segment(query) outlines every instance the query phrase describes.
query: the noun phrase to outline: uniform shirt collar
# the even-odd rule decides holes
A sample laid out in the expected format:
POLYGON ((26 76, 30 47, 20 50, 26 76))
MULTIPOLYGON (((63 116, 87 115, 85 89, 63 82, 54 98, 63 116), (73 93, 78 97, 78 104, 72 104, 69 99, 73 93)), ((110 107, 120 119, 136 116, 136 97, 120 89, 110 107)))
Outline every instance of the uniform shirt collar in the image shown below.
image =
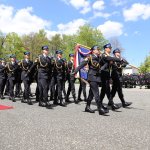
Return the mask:
POLYGON ((15 62, 11 61, 12 64, 15 64, 15 62))
POLYGON ((58 60, 62 59, 58 57, 57 57, 58 60))
POLYGON ((28 61, 29 63, 29 59, 25 59, 27 63, 28 61))
POLYGON ((44 54, 42 55, 46 58, 48 56, 44 54))
POLYGON ((105 54, 108 56, 110 56, 110 54, 105 51, 105 54))

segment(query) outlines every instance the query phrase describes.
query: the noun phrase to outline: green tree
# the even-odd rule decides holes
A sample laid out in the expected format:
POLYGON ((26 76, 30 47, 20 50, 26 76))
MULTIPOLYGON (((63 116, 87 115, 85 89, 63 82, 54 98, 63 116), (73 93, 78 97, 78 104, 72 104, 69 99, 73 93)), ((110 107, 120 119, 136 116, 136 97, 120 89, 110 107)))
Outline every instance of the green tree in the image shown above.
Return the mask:
POLYGON ((5 52, 4 47, 5 39, 6 39, 4 34, 1 32, 0 33, 0 57, 4 57, 4 50, 5 52))
POLYGON ((150 53, 149 56, 146 57, 144 61, 141 65, 140 68, 140 72, 143 73, 150 73, 150 53))
POLYGON ((63 45, 62 43, 62 48, 64 51, 64 57, 67 59, 69 59, 69 55, 70 53, 74 53, 74 49, 76 40, 76 35, 62 35, 62 41, 63 45))
POLYGON ((121 51, 122 53, 124 49, 121 44, 118 38, 117 37, 113 37, 109 39, 110 44, 111 42, 112 48, 113 49, 119 48, 121 51))
POLYGON ((94 45, 98 45, 102 50, 103 45, 107 43, 108 42, 104 37, 102 33, 96 28, 94 28, 88 24, 85 25, 80 27, 77 33, 76 42, 82 44, 86 46, 91 47, 94 45))
POLYGON ((63 45, 63 44, 62 40, 63 42, 61 35, 59 34, 57 34, 53 36, 49 42, 50 46, 49 49, 50 47, 50 53, 51 55, 55 55, 55 51, 61 49, 62 49, 63 45))
POLYGON ((21 39, 18 35, 18 34, 13 32, 8 34, 7 33, 5 40, 4 46, 3 46, 5 51, 3 51, 3 56, 8 57, 12 54, 15 54, 17 58, 18 59, 22 59, 22 54, 24 51, 24 49, 23 44, 21 39))
POLYGON ((48 40, 46 32, 43 30, 39 30, 39 32, 37 33, 31 33, 27 35, 22 36, 22 40, 24 48, 29 51, 31 52, 31 58, 33 59, 39 55, 40 53, 41 55, 41 47, 44 45, 48 45, 49 47, 49 40, 48 40))

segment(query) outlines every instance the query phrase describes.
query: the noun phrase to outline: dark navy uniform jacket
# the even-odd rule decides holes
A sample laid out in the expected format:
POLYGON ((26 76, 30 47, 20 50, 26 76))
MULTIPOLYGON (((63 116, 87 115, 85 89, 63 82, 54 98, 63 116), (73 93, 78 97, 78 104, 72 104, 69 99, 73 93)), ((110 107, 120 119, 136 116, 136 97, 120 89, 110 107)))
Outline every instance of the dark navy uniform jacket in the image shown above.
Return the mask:
POLYGON ((56 77, 58 78, 56 79, 63 79, 63 78, 65 71, 65 64, 63 60, 64 59, 60 59, 56 58, 55 61, 55 69, 54 67, 56 77))
POLYGON ((6 71, 5 65, 4 67, 1 63, 0 65, 0 79, 5 79, 6 77, 6 72, 5 69, 6 71))
POLYGON ((101 57, 97 56, 93 54, 89 55, 80 65, 81 66, 79 66, 75 69, 75 73, 76 73, 82 68, 86 65, 88 64, 89 68, 88 72, 88 76, 87 80, 90 82, 101 82, 100 73, 100 65, 101 57))
POLYGON ((109 79, 111 75, 110 75, 112 68, 112 64, 110 64, 110 61, 116 62, 120 62, 122 60, 116 57, 112 57, 105 53, 104 52, 101 56, 101 66, 105 65, 106 66, 102 69, 101 73, 101 77, 109 79))
POLYGON ((28 74, 28 72, 30 68, 33 64, 34 63, 30 60, 28 60, 28 63, 25 59, 21 61, 20 66, 22 70, 21 76, 21 80, 30 80, 31 76, 32 75, 34 74, 28 74))
POLYGON ((13 65, 10 61, 7 65, 7 67, 8 79, 16 80, 18 75, 18 70, 19 66, 16 61, 15 63, 14 61, 13 65))
POLYGON ((125 68, 128 63, 124 58, 123 60, 118 62, 114 62, 112 65, 112 71, 111 75, 112 79, 116 80, 114 79, 120 79, 118 80, 122 81, 122 72, 123 68, 125 68))
POLYGON ((35 61, 31 67, 30 66, 29 72, 32 72, 33 68, 34 70, 36 66, 38 69, 38 79, 50 79, 51 77, 51 71, 52 67, 51 62, 51 58, 47 56, 46 57, 43 55, 39 55, 41 56, 37 57, 35 61))
POLYGON ((68 61, 67 65, 68 69, 68 78, 71 80, 75 80, 75 76, 71 74, 71 73, 75 71, 74 64, 72 61, 68 61))

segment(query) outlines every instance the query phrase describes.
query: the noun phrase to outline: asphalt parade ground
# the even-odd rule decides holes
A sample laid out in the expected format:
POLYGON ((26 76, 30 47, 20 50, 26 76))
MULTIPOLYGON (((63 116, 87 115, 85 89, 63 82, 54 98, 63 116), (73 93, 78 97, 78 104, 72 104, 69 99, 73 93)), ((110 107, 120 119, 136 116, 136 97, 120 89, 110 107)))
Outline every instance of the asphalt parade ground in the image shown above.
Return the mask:
MULTIPOLYGON (((48 109, 38 106, 38 103, 34 103, 34 105, 29 105, 22 103, 17 98, 17 102, 13 102, 7 99, 3 100, 0 100, 0 105, 5 105, 12 106, 15 108, 4 110, 0 110, 0 150, 150 150, 150 89, 140 89, 138 87, 131 89, 123 89, 126 101, 130 101, 134 103, 128 108, 120 108, 119 110, 115 111, 110 110, 108 116, 100 116, 97 111, 93 114, 88 113, 84 112, 85 106, 85 102, 81 102, 77 104, 72 103, 67 105, 67 107, 53 106, 53 109, 48 109)), ((119 105, 120 101, 117 94, 113 101, 119 105)), ((95 101, 93 100, 91 108, 96 109, 95 101)), ((104 103, 109 102, 105 96, 104 103)), ((32 88, 33 92, 35 87, 33 83, 32 88)), ((78 88, 78 85, 76 85, 76 92, 78 88)), ((72 97, 69 99, 73 101, 72 97)))

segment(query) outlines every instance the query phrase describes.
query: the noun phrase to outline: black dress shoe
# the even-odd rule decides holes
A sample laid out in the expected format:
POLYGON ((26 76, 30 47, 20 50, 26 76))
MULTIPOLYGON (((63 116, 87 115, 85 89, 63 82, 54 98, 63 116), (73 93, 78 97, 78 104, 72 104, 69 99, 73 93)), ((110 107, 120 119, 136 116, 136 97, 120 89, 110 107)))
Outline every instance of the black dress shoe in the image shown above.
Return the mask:
POLYGON ((105 106, 103 105, 102 105, 102 108, 105 110, 109 109, 105 106))
POLYGON ((70 98, 65 98, 65 102, 70 103, 72 102, 68 99, 70 98))
POLYGON ((74 103, 77 104, 80 102, 78 100, 74 100, 74 103))
POLYGON ((98 107, 99 115, 105 115, 106 112, 105 111, 101 106, 99 109, 98 107))
POLYGON ((114 104, 111 105, 112 110, 115 110, 120 108, 118 105, 114 104))
POLYGON ((48 101, 46 104, 46 108, 48 109, 52 109, 52 107, 50 103, 48 101))
POLYGON ((124 108, 129 106, 133 103, 131 102, 126 102, 121 105, 124 107, 124 108))
POLYGON ((1 97, 0 95, 0 99, 4 99, 6 98, 2 95, 1 97))
POLYGON ((89 107, 91 106, 87 106, 86 105, 85 112, 94 113, 96 112, 89 107))
POLYGON ((13 96, 12 101, 12 102, 16 102, 16 100, 13 96))
POLYGON ((106 106, 102 105, 103 110, 104 108, 105 113, 109 113, 109 110, 106 106))
POLYGON ((27 103, 30 105, 33 105, 32 101, 30 100, 32 99, 27 99, 27 103))
POLYGON ((27 103, 27 99, 22 98, 21 101, 21 103, 27 103))
POLYGON ((63 107, 66 107, 66 105, 62 102, 61 101, 59 105, 63 107))
POLYGON ((39 102, 39 106, 41 107, 45 107, 47 105, 43 102, 39 102))

